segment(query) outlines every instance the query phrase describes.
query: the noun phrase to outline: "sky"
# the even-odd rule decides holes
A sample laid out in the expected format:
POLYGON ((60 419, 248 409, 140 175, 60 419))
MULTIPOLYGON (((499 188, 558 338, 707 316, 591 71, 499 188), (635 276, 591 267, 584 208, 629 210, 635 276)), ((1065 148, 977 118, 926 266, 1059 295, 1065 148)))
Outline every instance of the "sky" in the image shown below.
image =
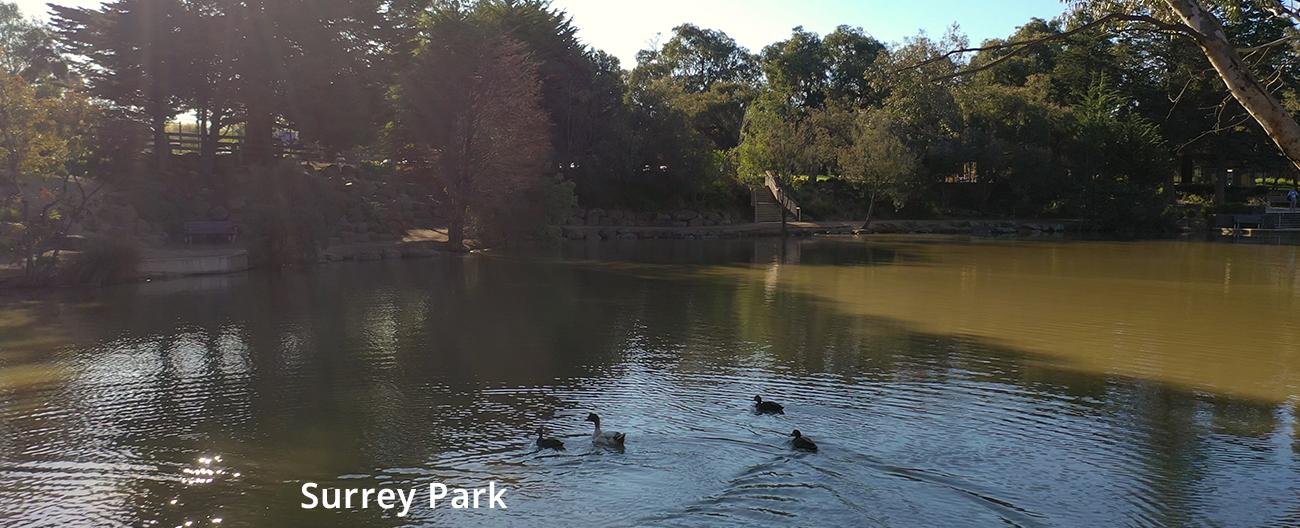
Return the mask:
MULTIPOLYGON (((636 52, 649 46, 657 40, 667 40, 673 27, 685 22, 723 31, 754 52, 771 43, 786 38, 793 27, 799 26, 824 35, 840 24, 861 27, 874 37, 886 43, 896 43, 922 30, 938 38, 955 22, 974 44, 989 38, 1006 36, 1032 17, 1053 18, 1065 10, 1062 0, 644 0, 552 0, 553 5, 569 13, 579 31, 579 37, 587 44, 617 56, 626 69, 634 65, 636 52)), ((36 17, 45 17, 47 0, 16 0, 25 13, 36 17)), ((62 5, 96 5, 100 0, 53 0, 62 5)))

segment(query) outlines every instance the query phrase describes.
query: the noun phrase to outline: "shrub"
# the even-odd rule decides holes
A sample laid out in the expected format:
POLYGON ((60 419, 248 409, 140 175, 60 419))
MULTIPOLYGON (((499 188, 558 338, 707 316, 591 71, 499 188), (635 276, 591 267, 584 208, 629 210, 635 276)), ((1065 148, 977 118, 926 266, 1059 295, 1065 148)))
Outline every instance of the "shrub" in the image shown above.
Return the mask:
POLYGON ((96 238, 91 240, 82 251, 73 256, 63 271, 64 282, 71 284, 98 286, 129 281, 135 278, 141 258, 140 248, 133 242, 119 239, 96 238))
POLYGON ((300 267, 316 261, 321 242, 328 236, 328 228, 337 218, 337 211, 331 211, 327 200, 319 199, 326 194, 326 183, 293 162, 283 162, 275 166, 252 168, 237 179, 241 195, 249 198, 250 202, 242 226, 244 239, 248 242, 250 259, 257 265, 280 269, 300 267))

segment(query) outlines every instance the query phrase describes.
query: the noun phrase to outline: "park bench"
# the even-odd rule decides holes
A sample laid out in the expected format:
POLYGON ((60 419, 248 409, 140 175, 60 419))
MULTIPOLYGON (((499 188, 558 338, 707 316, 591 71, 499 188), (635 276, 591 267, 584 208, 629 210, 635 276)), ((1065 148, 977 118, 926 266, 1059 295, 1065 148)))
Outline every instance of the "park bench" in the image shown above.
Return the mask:
POLYGON ((1264 215, 1254 214, 1237 214, 1233 216, 1234 224, 1234 228, 1240 229, 1242 227, 1248 225, 1257 228, 1263 227, 1264 221, 1264 215))
POLYGON ((196 237, 219 237, 225 241, 233 243, 237 237, 238 231, 238 227, 234 222, 226 221, 195 221, 184 223, 184 233, 185 241, 187 245, 192 243, 196 237))

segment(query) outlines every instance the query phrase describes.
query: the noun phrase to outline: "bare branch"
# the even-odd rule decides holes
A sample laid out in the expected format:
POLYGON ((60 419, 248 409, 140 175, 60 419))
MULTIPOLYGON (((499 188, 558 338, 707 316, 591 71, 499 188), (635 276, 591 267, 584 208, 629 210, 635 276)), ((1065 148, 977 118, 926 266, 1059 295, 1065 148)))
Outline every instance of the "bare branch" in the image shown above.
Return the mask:
POLYGON ((1238 52, 1247 55, 1263 50, 1284 44, 1296 40, 1300 40, 1300 35, 1288 35, 1267 43, 1257 46, 1242 48, 1238 48, 1238 52))
POLYGON ((1148 24, 1153 27, 1144 29, 1190 37, 1199 40, 1203 37, 1191 27, 1181 24, 1169 23, 1147 15, 1134 15, 1123 13, 1110 13, 1098 19, 1069 30, 1044 36, 1039 38, 980 47, 970 47, 953 50, 940 55, 897 70, 901 72, 922 67, 966 53, 1010 50, 1007 54, 981 66, 964 69, 958 72, 934 78, 932 81, 939 81, 968 75, 992 68, 1017 56, 1026 50, 1046 43, 1064 39, 1079 33, 1087 31, 1115 22, 1135 22, 1148 24))

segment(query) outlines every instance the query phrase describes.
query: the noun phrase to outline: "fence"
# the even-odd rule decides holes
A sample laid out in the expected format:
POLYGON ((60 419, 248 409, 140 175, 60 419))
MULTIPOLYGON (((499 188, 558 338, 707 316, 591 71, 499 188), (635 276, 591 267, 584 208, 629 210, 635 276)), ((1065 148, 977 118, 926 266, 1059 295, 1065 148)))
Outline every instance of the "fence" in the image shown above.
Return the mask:
MULTIPOLYGON (((326 161, 324 151, 319 147, 295 143, 288 144, 276 141, 274 147, 276 156, 284 158, 294 158, 306 161, 326 161)), ((170 150, 173 154, 197 154, 201 152, 203 139, 200 134, 180 131, 167 133, 170 150)), ((238 135, 222 135, 217 138, 215 153, 219 155, 226 155, 239 156, 244 138, 238 135)))

